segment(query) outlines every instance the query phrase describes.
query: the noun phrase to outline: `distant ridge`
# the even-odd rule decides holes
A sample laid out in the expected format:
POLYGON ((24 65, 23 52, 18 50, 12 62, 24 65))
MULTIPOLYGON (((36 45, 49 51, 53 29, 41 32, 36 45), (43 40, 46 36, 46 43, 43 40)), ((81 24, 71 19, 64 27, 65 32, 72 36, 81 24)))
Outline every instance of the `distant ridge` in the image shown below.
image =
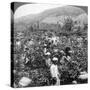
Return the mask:
POLYGON ((13 21, 15 21, 15 30, 26 30, 27 28, 28 27, 29 27, 35 23, 39 22, 40 23, 42 24, 42 21, 46 19, 47 18, 52 17, 56 18, 60 16, 64 16, 62 15, 66 16, 70 16, 75 17, 80 15, 81 14, 85 13, 86 12, 82 9, 74 6, 62 6, 64 7, 60 7, 52 9, 46 10, 39 14, 30 15, 24 16, 13 21))

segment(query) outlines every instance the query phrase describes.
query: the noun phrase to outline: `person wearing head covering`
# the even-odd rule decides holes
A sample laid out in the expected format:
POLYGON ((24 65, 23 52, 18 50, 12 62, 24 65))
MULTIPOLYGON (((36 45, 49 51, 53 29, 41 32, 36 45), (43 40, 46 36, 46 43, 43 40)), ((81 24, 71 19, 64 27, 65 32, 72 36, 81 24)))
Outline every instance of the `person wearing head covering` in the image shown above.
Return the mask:
POLYGON ((65 56, 67 57, 65 57, 67 61, 70 61, 71 59, 71 54, 75 53, 73 51, 73 49, 72 51, 70 47, 66 47, 65 50, 65 56))
POLYGON ((57 61, 58 63, 58 58, 57 57, 53 57, 52 59, 52 63, 50 69, 51 74, 52 78, 54 78, 56 81, 55 85, 60 85, 59 73, 58 68, 57 61))

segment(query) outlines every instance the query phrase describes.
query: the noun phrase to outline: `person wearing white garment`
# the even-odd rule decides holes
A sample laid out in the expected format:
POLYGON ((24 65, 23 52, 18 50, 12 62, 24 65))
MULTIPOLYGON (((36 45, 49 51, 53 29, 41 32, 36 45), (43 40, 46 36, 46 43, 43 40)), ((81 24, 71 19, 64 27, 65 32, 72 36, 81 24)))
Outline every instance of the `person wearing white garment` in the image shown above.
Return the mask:
POLYGON ((57 57, 53 57, 52 61, 53 61, 51 65, 50 70, 52 78, 56 78, 56 84, 54 85, 60 85, 59 73, 58 68, 57 61, 58 63, 58 58, 57 57))

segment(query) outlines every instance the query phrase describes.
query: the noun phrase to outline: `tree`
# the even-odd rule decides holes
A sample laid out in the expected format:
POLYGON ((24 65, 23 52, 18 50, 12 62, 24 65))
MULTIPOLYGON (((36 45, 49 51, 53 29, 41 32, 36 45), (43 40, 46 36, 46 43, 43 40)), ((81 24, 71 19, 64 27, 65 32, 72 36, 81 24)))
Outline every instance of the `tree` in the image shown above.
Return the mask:
POLYGON ((65 18, 63 27, 61 28, 66 31, 71 31, 72 30, 73 22, 72 18, 70 17, 66 17, 68 18, 65 18))

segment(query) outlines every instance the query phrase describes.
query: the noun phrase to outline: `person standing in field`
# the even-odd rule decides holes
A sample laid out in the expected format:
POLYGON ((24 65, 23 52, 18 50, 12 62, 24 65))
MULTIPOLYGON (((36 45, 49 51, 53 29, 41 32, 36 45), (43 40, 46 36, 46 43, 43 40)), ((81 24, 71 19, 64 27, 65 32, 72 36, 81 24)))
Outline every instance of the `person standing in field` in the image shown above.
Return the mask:
POLYGON ((60 81, 59 77, 60 75, 59 74, 58 67, 57 62, 58 64, 58 58, 57 57, 53 57, 51 67, 50 65, 50 70, 52 78, 56 80, 53 81, 57 80, 56 81, 55 85, 60 85, 60 81))

